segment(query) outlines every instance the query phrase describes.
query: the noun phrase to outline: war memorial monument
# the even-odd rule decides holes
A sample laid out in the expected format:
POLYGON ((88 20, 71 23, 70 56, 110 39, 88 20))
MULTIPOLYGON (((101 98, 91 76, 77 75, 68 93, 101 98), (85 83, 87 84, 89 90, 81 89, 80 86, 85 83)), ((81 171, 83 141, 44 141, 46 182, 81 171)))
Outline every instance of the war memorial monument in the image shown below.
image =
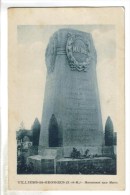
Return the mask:
MULTIPOLYGON (((42 117, 40 133, 38 153, 37 155, 29 156, 27 161, 32 163, 37 173, 42 174, 107 174, 107 166, 116 166, 115 158, 113 160, 114 150, 113 142, 110 143, 104 135, 102 121, 99 93, 98 87, 96 70, 97 56, 96 51, 91 33, 82 32, 74 29, 64 28, 66 29, 60 29, 51 36, 47 47, 45 56, 46 58, 47 74, 44 100, 42 117)), ((113 133, 109 133, 109 126, 113 132, 113 128, 110 116, 107 121, 108 139, 113 140, 113 133)), ((116 167, 111 174, 116 174, 116 167)))

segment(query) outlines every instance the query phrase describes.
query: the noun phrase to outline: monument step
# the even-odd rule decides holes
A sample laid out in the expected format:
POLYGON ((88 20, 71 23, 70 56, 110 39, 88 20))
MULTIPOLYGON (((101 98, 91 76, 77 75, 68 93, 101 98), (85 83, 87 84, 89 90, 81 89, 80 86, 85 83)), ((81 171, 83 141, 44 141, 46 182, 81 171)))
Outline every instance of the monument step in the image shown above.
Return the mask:
POLYGON ((57 148, 51 147, 53 148, 39 148, 39 156, 40 154, 43 158, 44 159, 48 159, 46 158, 51 159, 58 159, 62 157, 63 157, 63 149, 61 148, 57 148))

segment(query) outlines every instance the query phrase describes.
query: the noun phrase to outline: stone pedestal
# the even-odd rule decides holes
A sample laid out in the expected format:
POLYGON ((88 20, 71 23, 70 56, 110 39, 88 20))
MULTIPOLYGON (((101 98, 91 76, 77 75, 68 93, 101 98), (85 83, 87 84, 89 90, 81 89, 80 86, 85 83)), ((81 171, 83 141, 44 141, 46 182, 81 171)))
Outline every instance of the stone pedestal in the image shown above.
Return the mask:
POLYGON ((114 157, 112 156, 116 155, 116 147, 114 146, 103 146, 103 151, 102 149, 103 154, 101 155, 108 157, 114 157))
POLYGON ((87 147, 96 148, 102 146, 103 142, 103 132, 101 114, 99 97, 97 81, 96 70, 96 50, 95 50, 91 34, 71 29, 62 29, 53 34, 53 35, 50 39, 46 52, 46 57, 47 73, 45 93, 41 126, 40 139, 39 145, 45 147, 62 147, 67 150, 67 147, 73 148, 80 147, 84 148, 84 151, 87 147))
POLYGON ((39 155, 32 156, 28 157, 27 162, 27 164, 32 163, 32 164, 34 168, 34 173, 38 173, 43 174, 41 173, 48 174, 55 174, 56 172, 56 163, 57 159, 61 158, 63 156, 62 152, 62 148, 40 148, 39 151, 39 155))
POLYGON ((96 174, 104 175, 102 174, 115 175, 116 173, 116 160, 108 157, 98 157, 100 158, 84 159, 69 159, 65 158, 57 160, 56 169, 57 174, 89 174, 87 175, 96 174))

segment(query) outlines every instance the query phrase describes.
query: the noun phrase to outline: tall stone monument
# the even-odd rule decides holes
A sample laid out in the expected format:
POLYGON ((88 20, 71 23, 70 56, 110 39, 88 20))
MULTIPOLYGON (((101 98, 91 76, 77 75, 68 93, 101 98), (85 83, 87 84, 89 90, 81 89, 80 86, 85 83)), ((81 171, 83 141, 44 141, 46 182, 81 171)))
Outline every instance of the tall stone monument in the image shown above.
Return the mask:
POLYGON ((44 148, 53 147, 62 147, 64 152, 64 156, 69 156, 74 146, 82 152, 88 149, 93 153, 98 153, 103 143, 103 132, 101 112, 100 105, 96 71, 96 64, 97 60, 96 51, 93 42, 91 34, 72 29, 61 29, 56 32, 53 35, 50 39, 48 46, 46 50, 46 60, 47 72, 45 93, 42 118, 39 145, 44 148))

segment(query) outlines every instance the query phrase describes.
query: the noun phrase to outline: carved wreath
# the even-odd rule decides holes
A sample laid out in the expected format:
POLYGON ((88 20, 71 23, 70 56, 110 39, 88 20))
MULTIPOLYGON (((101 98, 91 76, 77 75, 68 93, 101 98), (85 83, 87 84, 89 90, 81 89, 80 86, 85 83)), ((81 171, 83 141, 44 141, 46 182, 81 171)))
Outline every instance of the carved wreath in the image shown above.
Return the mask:
POLYGON ((80 62, 76 60, 73 54, 72 47, 73 49, 73 44, 76 40, 80 40, 79 39, 83 41, 79 35, 73 35, 69 33, 68 36, 68 38, 66 46, 66 51, 70 66, 71 70, 75 70, 77 69, 79 71, 87 71, 88 66, 90 63, 91 58, 90 57, 89 43, 87 42, 85 43, 87 50, 86 60, 84 62, 80 62))

